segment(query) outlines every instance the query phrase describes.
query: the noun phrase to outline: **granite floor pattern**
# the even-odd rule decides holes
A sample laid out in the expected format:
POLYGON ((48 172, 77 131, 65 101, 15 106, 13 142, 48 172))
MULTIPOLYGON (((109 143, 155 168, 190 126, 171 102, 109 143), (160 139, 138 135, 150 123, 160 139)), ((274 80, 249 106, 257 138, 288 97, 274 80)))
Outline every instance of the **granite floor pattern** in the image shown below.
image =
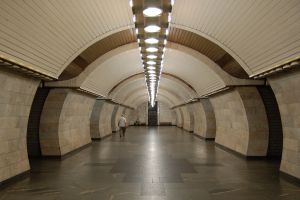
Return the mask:
POLYGON ((267 160, 246 160, 216 147, 213 142, 204 141, 176 127, 129 127, 125 138, 120 138, 117 134, 99 142, 95 142, 89 147, 63 160, 31 160, 31 175, 0 190, 0 200, 34 200, 38 199, 49 200, 152 200, 255 200, 300 199, 300 187, 279 177, 279 162, 267 160))

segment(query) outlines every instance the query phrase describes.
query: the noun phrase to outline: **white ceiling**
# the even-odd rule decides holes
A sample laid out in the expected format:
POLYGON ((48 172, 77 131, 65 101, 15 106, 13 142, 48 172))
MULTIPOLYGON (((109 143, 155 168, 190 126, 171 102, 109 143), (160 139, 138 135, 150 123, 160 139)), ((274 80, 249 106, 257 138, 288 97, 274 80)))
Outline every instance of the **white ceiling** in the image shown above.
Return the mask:
POLYGON ((194 32, 207 38, 216 43, 233 56, 244 68, 249 75, 253 75, 268 70, 279 64, 281 64, 300 56, 300 0, 176 0, 172 12, 172 20, 171 24, 176 27, 188 30, 194 32))
POLYGON ((21 63, 28 67, 53 77, 58 77, 65 67, 78 55, 88 47, 97 41, 109 35, 119 31, 133 27, 132 12, 127 0, 87 0, 23 0, 0 0, 0 51, 1 57, 17 62, 21 63))

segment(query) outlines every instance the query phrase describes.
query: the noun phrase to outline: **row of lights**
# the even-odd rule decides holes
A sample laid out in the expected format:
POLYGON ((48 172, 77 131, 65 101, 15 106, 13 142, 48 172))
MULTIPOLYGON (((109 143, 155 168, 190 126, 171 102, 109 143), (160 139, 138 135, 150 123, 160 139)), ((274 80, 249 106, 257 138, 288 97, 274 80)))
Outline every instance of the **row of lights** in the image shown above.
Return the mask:
POLYGON ((149 101, 152 107, 154 106, 157 95, 160 79, 163 67, 163 61, 165 49, 167 42, 167 38, 169 31, 169 24, 171 20, 171 11, 174 1, 172 0, 168 1, 164 0, 131 0, 130 5, 132 8, 134 16, 133 15, 133 20, 135 24, 137 39, 141 55, 143 61, 143 65, 146 83, 149 97, 149 101))

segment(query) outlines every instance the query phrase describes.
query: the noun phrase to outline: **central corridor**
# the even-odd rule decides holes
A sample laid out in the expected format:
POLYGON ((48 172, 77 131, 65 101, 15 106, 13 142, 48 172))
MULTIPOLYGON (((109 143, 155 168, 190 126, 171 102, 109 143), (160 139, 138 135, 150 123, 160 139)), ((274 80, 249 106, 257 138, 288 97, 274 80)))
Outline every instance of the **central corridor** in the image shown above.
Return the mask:
POLYGON ((31 160, 32 169, 29 176, 18 182, 8 186, 0 191, 0 200, 7 200, 15 199, 30 200, 40 199, 47 200, 73 200, 77 199, 100 200, 155 200, 161 199, 176 200, 223 199, 234 200, 251 199, 255 200, 296 199, 300 196, 300 187, 284 180, 279 177, 279 162, 263 160, 246 160, 214 146, 214 142, 202 140, 176 127, 129 127, 125 138, 121 138, 116 134, 99 142, 95 142, 87 148, 69 156, 62 161, 53 159, 31 160))

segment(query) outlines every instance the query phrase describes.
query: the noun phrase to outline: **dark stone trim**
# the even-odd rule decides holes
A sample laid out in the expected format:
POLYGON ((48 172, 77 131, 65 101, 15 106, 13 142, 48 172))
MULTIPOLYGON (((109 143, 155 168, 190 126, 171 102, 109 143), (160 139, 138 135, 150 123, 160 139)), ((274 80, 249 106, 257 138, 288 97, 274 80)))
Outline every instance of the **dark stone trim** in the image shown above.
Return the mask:
POLYGON ((24 179, 29 177, 30 175, 30 170, 26 170, 28 171, 22 172, 22 173, 10 178, 5 180, 1 182, 0 183, 0 189, 3 189, 19 181, 24 180, 24 179))
MULTIPOLYGON (((112 134, 109 134, 103 137, 99 138, 92 138, 93 143, 94 142, 98 142, 108 138, 109 137, 110 137, 114 134, 110 133, 112 134)), ((113 131, 113 133, 116 133, 116 131, 113 131)))
POLYGON ((229 148, 224 146, 217 143, 215 143, 215 146, 219 148, 236 156, 246 160, 268 160, 269 158, 265 156, 248 156, 235 151, 229 148))
POLYGON ((39 159, 54 159, 63 160, 83 150, 91 146, 92 144, 92 142, 91 142, 87 144, 74 150, 67 153, 63 155, 58 156, 56 155, 50 156, 52 155, 43 156, 39 159))
POLYGON ((194 136, 199 138, 203 140, 209 141, 213 141, 216 139, 214 138, 207 138, 202 136, 195 133, 193 133, 194 136))
POLYGON ((298 178, 287 173, 280 171, 280 178, 281 178, 289 182, 298 185, 296 186, 300 186, 300 178, 298 178))

